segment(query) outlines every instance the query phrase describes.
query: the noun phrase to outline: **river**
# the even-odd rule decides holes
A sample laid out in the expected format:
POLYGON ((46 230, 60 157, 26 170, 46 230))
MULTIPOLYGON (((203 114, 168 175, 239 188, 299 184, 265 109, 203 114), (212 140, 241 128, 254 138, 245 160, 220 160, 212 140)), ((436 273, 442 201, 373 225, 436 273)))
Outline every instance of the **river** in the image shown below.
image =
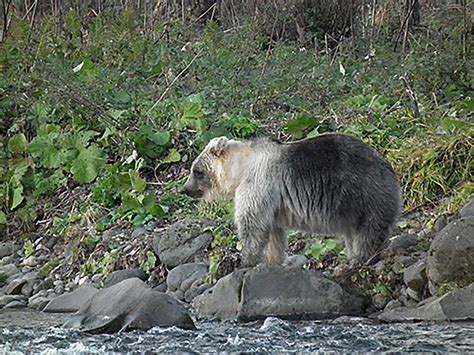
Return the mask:
POLYGON ((363 352, 373 351, 392 352, 474 352, 474 322, 448 323, 437 324, 432 323, 376 324, 367 319, 349 318, 337 322, 325 321, 321 322, 309 321, 286 321, 269 317, 265 321, 242 324, 231 322, 197 322, 198 331, 186 331, 175 328, 162 329, 157 327, 148 331, 136 331, 112 335, 92 335, 64 328, 60 325, 67 315, 50 314, 28 311, 1 311, 0 316, 0 354, 31 353, 56 354, 69 353, 118 353, 175 352, 188 353, 217 352, 322 352, 346 352, 350 351, 363 352))

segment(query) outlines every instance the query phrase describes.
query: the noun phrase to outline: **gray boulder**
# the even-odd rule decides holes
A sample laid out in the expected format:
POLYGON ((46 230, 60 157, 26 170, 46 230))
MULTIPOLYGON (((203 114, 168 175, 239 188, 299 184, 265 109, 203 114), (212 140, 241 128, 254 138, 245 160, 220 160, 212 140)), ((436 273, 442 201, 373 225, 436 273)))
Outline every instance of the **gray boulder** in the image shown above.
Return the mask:
POLYGON ((408 293, 414 300, 420 301, 425 293, 427 288, 426 265, 426 260, 422 259, 407 268, 404 273, 404 282, 408 289, 408 293))
POLYGON ((396 308, 378 315, 378 319, 382 321, 389 322, 418 321, 451 321, 474 320, 474 283, 467 287, 450 292, 439 298, 433 300, 429 302, 425 302, 421 305, 415 308, 396 308))
POLYGON ((13 264, 6 264, 8 265, 0 266, 0 274, 3 274, 9 277, 10 278, 12 278, 12 276, 20 274, 22 272, 13 264))
POLYGON ((461 209, 460 213, 460 217, 463 218, 470 217, 474 217, 474 199, 473 199, 461 209))
POLYGON ((1 259, 6 256, 12 255, 13 254, 20 249, 20 246, 12 242, 4 242, 0 243, 0 259, 1 259))
POLYGON ((0 297, 0 308, 4 307, 8 304, 14 301, 26 302, 26 297, 22 295, 5 295, 0 297))
POLYGON ((203 260, 205 251, 210 245, 213 239, 213 234, 210 229, 214 224, 206 220, 190 220, 192 221, 178 222, 172 225, 168 228, 156 234, 153 240, 153 246, 154 250, 161 260, 168 268, 172 268, 182 264, 203 260))
POLYGON ((86 303, 97 293, 99 292, 97 289, 89 285, 83 285, 77 289, 72 292, 61 295, 51 300, 42 311, 47 312, 56 313, 71 312, 76 312, 86 303))
POLYGON ((237 318, 239 314, 241 306, 241 293, 244 276, 248 269, 239 269, 220 279, 213 287, 194 299, 193 306, 199 316, 209 318, 215 318, 223 320, 237 318))
POLYGON ((417 235, 412 234, 401 234, 403 235, 396 236, 392 238, 388 247, 387 248, 387 252, 390 254, 403 254, 415 248, 418 243, 417 235))
POLYGON ((104 287, 109 287, 114 285, 124 280, 131 278, 137 278, 143 281, 146 281, 147 277, 146 273, 142 270, 137 268, 138 269, 133 269, 119 270, 112 272, 106 279, 104 283, 104 287))
POLYGON ((40 310, 40 311, 43 310, 50 301, 51 300, 47 297, 43 296, 33 296, 28 299, 28 307, 33 309, 40 310))
POLYGON ((451 284, 455 286, 464 286, 474 282, 474 217, 470 217, 457 220, 452 222, 436 235, 430 246, 427 261, 427 277, 429 281, 430 293, 435 294, 439 287, 445 284, 451 284))
POLYGON ((20 278, 14 279, 9 282, 6 288, 5 293, 7 295, 15 295, 20 294, 22 289, 23 285, 25 285, 27 281, 25 278, 21 277, 20 278))
POLYGON ((95 295, 64 325, 67 327, 71 327, 95 334, 104 333, 111 333, 128 330, 147 330, 157 326, 165 327, 174 326, 185 329, 195 329, 194 324, 187 311, 177 300, 164 293, 154 291, 138 278, 130 278, 115 285, 101 290, 95 295))
POLYGON ((13 309, 24 308, 26 307, 26 303, 23 301, 13 301, 4 306, 5 309, 13 309))
POLYGON ((219 280, 215 286, 196 298, 193 304, 199 316, 223 319, 232 319, 236 318, 241 321, 248 321, 265 318, 270 316, 288 319, 321 319, 334 318, 344 315, 358 315, 364 312, 366 304, 365 300, 349 293, 338 284, 326 278, 320 273, 315 271, 273 266, 263 266, 252 269, 240 269, 219 280))
POLYGON ((169 272, 166 280, 168 292, 175 297, 181 300, 185 300, 186 302, 190 302, 197 296, 206 290, 210 286, 206 283, 206 279, 208 272, 208 265, 204 263, 187 263, 176 267, 169 272))
POLYGON ((309 261, 309 260, 305 255, 297 254, 298 255, 293 255, 286 258, 283 264, 283 266, 290 268, 303 268, 309 261))

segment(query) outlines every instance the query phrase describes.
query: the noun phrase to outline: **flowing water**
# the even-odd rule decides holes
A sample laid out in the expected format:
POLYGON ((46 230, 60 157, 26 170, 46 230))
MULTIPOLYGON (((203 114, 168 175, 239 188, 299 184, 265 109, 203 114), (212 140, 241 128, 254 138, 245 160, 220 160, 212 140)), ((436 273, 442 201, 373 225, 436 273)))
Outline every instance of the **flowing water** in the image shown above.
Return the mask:
POLYGON ((83 353, 144 353, 160 352, 177 353, 228 352, 327 352, 346 352, 350 351, 363 352, 372 351, 395 352, 474 352, 474 323, 442 323, 375 324, 365 319, 348 319, 338 322, 302 322, 286 321, 275 318, 268 318, 264 321, 245 324, 238 324, 231 322, 197 322, 198 331, 187 331, 175 328, 155 328, 148 331, 136 331, 112 335, 93 335, 62 328, 59 321, 64 315, 39 315, 35 313, 18 313, 0 313, 0 353, 12 354, 17 353, 39 353, 50 354, 78 352, 83 353))

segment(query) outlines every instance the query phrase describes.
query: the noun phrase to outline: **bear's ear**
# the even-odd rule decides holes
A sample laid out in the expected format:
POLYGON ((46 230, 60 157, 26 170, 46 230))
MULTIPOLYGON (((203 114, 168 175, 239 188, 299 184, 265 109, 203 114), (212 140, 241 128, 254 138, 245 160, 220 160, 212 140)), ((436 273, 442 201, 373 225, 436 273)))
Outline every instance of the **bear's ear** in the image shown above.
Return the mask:
POLYGON ((229 140, 225 137, 220 137, 218 138, 214 138, 212 142, 211 141, 210 153, 216 157, 220 157, 228 153, 229 147, 229 140))

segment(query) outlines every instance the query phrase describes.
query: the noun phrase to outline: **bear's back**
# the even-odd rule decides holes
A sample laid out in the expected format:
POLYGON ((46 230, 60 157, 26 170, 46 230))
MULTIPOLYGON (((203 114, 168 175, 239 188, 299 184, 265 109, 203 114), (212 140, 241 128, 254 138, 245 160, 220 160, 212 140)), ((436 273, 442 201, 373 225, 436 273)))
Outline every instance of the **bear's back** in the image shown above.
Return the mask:
POLYGON ((282 144, 282 159, 287 167, 295 169, 301 173, 307 170, 325 175, 330 173, 333 179, 337 177, 333 174, 342 174, 343 178, 348 173, 374 174, 379 175, 380 173, 393 175, 395 178, 395 174, 389 163, 376 151, 372 147, 353 137, 342 134, 326 134, 313 138, 290 143, 282 144))

